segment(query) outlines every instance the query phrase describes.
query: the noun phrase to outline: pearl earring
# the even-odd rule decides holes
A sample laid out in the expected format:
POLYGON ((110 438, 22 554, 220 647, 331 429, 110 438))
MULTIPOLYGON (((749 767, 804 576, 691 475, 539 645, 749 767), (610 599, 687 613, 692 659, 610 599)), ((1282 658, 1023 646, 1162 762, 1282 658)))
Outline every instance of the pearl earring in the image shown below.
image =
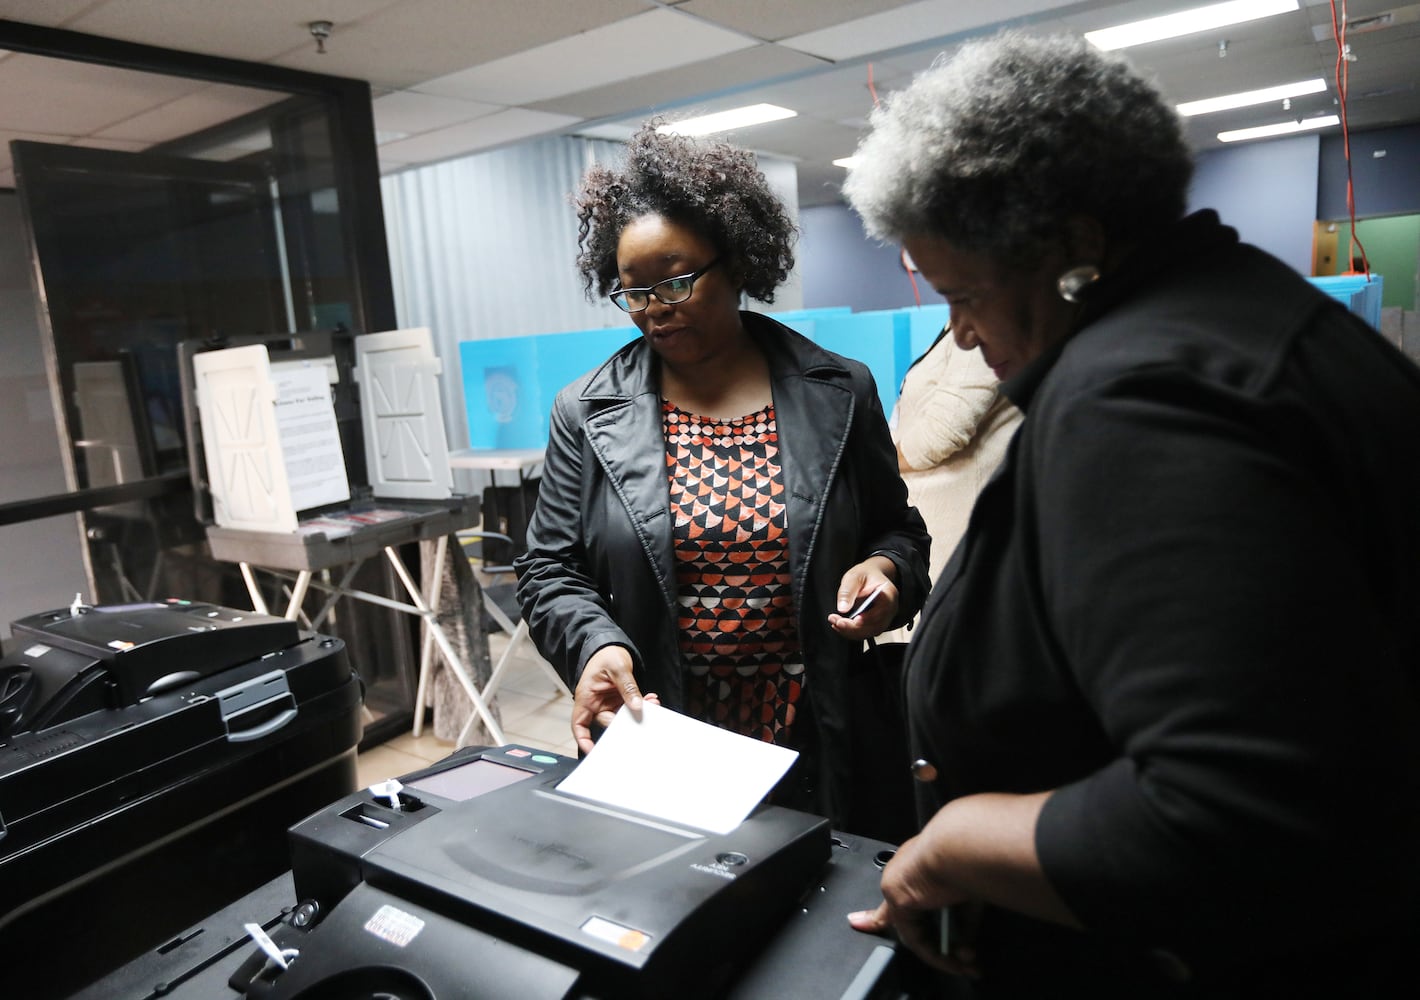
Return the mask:
POLYGON ((1086 290, 1101 278, 1100 269, 1094 265, 1082 265, 1068 270, 1061 274, 1057 280, 1057 291, 1061 298, 1068 302, 1077 303, 1081 301, 1086 290))

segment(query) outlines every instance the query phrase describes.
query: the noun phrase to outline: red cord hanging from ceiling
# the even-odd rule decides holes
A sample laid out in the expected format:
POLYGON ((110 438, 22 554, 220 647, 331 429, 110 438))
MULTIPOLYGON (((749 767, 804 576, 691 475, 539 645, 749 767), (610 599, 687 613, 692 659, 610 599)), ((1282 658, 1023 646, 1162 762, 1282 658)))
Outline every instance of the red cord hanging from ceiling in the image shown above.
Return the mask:
POLYGON ((1346 169, 1346 200, 1349 222, 1348 270, 1357 270, 1351 263, 1359 255, 1362 264, 1359 270, 1369 278, 1370 270, 1368 255, 1356 231, 1356 214, 1348 115, 1348 96, 1350 55, 1346 41, 1347 19, 1346 0, 1342 0, 1339 14, 1336 0, 1330 0, 1333 33, 1336 49, 1335 78, 1346 169))

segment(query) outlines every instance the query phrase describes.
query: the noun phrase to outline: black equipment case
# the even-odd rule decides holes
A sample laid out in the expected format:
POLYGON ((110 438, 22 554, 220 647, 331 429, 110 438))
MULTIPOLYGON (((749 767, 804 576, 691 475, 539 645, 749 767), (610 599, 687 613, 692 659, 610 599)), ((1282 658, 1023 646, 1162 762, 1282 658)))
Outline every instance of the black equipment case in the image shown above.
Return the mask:
POLYGON ((300 630, 292 621, 208 604, 171 600, 162 603, 61 609, 14 621, 9 655, 0 660, 0 946, 6 996, 59 997, 162 941, 198 917, 252 890, 287 867, 286 828, 313 810, 351 791, 356 786, 355 751, 361 735, 361 689, 339 639, 300 630))

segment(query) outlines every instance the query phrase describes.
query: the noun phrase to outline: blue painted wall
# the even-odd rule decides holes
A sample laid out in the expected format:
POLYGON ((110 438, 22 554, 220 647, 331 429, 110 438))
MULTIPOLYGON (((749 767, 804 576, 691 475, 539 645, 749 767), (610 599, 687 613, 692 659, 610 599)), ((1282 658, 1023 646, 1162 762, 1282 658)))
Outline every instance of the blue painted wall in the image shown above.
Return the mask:
MULTIPOLYGON (((1264 248, 1304 274, 1310 274, 1314 221, 1345 217, 1345 167, 1340 134, 1323 136, 1309 135, 1229 147, 1199 156, 1189 202, 1190 209, 1212 207, 1249 242, 1264 248)), ((899 263, 897 247, 881 246, 864 235, 858 218, 845 204, 802 208, 799 257, 805 309, 847 305, 856 311, 899 308, 914 305, 913 291, 899 263)), ((1353 134, 1351 140, 1358 217, 1420 212, 1420 126, 1409 125, 1353 134)), ((922 303, 941 303, 942 299, 920 282, 922 303)))
MULTIPOLYGON (((1351 138, 1352 172, 1358 217, 1420 213, 1420 125, 1409 125, 1352 134, 1351 138)), ((1320 151, 1320 185, 1317 209, 1317 218, 1330 220, 1346 218, 1346 169, 1343 140, 1339 134, 1323 136, 1320 151)))
MULTIPOLYGON (((809 309, 849 305, 855 312, 909 307, 915 304, 912 284, 901 264, 897 246, 883 246, 866 236, 858 216, 844 204, 802 207, 799 220, 802 232, 798 248, 798 267, 802 277, 803 307, 809 309)), ((940 304, 944 300, 918 277, 922 304, 940 304)))
POLYGON ((1189 201, 1189 209, 1215 208, 1224 222, 1238 230, 1241 239, 1272 253, 1304 275, 1311 273, 1313 233, 1318 187, 1319 137, 1314 134, 1273 141, 1243 144, 1198 156, 1189 201))

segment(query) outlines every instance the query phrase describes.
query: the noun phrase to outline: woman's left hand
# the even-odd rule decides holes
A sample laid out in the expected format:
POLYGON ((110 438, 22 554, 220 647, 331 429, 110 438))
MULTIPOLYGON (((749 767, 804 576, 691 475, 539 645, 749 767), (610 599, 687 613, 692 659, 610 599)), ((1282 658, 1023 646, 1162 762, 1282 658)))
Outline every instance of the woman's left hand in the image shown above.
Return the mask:
POLYGON ((837 611, 828 616, 829 625, 844 638, 861 640, 875 636, 886 630, 896 615, 899 603, 899 593, 895 582, 896 568, 890 559, 883 556, 873 556, 849 569, 841 578, 837 593, 837 611), (871 601, 857 614, 852 614, 869 597, 871 601))
POLYGON ((875 934, 894 928, 905 945, 931 966, 971 977, 979 972, 969 928, 952 921, 952 934, 945 941, 940 930, 943 911, 951 909, 955 918, 969 912, 970 906, 986 903, 1077 929, 1082 926, 1046 878, 1034 846, 1035 828, 1051 791, 1027 794, 982 793, 955 798, 936 813, 919 834, 901 845, 884 869, 882 880, 883 902, 878 908, 848 914, 849 923, 857 930, 875 934))

